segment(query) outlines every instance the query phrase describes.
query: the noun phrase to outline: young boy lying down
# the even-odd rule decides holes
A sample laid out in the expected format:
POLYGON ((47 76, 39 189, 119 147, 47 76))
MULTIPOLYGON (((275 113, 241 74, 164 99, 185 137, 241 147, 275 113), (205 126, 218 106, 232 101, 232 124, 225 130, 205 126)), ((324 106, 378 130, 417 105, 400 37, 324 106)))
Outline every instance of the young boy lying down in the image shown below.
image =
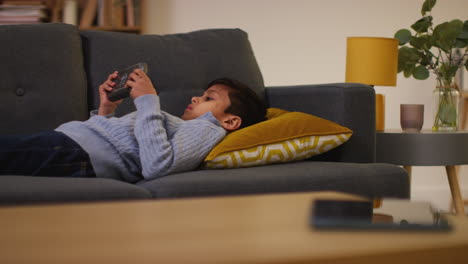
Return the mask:
POLYGON ((107 95, 116 84, 111 80, 117 77, 117 72, 110 74, 105 82, 99 86, 100 98, 100 109, 92 111, 90 118, 84 122, 76 121, 64 123, 54 130, 28 135, 0 136, 0 175, 27 175, 77 177, 103 177, 116 179, 128 182, 135 182, 145 179, 152 179, 174 173, 188 171, 197 168, 207 154, 227 133, 265 120, 266 108, 256 94, 245 85, 235 80, 225 78, 212 81, 202 96, 193 97, 180 119, 161 110, 157 92, 148 76, 141 69, 136 69, 130 75, 126 85, 131 88, 130 96, 136 105, 136 111, 119 118, 112 116, 120 101, 112 102, 108 100, 107 95))

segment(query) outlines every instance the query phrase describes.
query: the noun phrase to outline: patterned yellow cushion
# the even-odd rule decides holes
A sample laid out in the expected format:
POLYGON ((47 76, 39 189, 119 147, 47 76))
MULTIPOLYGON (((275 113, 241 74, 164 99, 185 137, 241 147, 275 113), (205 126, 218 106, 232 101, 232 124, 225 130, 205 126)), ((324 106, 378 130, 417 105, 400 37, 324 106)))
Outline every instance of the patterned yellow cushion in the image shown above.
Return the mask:
POLYGON ((353 135, 351 130, 328 120, 304 113, 298 112, 290 112, 275 108, 269 108, 267 116, 268 120, 257 124, 231 133, 224 138, 208 155, 205 159, 203 167, 208 169, 229 168, 248 167, 306 159, 312 156, 320 154, 330 150, 344 143, 353 135))

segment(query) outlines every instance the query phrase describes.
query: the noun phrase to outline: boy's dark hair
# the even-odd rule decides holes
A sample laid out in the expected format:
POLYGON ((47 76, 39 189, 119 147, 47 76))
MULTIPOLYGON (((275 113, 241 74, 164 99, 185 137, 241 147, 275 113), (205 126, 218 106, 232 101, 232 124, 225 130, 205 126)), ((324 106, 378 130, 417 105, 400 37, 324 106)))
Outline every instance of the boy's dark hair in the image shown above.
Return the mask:
POLYGON ((266 120, 266 116, 267 110, 265 104, 255 92, 246 85, 239 81, 233 79, 227 78, 221 78, 214 80, 208 85, 207 89, 212 86, 217 84, 221 84, 226 86, 230 88, 228 93, 231 105, 223 112, 239 116, 242 120, 241 125, 239 129, 261 122, 266 120))

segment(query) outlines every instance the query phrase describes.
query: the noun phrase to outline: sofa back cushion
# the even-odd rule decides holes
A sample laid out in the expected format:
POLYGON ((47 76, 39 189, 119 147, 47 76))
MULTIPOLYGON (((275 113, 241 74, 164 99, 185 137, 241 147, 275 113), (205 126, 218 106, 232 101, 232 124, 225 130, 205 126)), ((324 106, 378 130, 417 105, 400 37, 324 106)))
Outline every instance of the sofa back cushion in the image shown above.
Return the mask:
POLYGON ((88 117, 87 109, 86 78, 84 70, 80 35, 76 27, 64 24, 39 24, 35 25, 0 25, 0 123, 0 134, 26 134, 49 129, 53 129, 62 123, 73 120, 84 120, 88 117))
MULTIPOLYGON (((264 88, 263 79, 246 33, 239 29, 211 29, 187 33, 167 35, 138 35, 126 33, 94 31, 82 31, 85 59, 85 66, 88 73, 88 88, 90 88, 90 110, 98 108, 99 102, 98 87, 113 70, 123 69, 138 62, 146 62, 148 66, 148 74, 160 96, 162 109, 172 114, 180 116, 190 101, 190 97, 200 95, 211 80, 224 77, 234 78, 248 85, 264 98, 264 88)), ((127 99, 119 107, 117 114, 121 115, 135 110, 132 100, 127 99)))

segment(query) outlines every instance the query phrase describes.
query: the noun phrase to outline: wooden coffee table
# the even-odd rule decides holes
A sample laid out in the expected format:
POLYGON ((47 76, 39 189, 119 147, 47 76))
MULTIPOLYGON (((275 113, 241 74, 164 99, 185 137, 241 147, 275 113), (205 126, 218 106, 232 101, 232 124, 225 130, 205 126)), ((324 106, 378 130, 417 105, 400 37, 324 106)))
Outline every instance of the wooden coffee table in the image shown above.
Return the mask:
POLYGON ((449 216, 455 227, 453 232, 433 233, 316 231, 308 225, 311 201, 317 198, 337 198, 356 199, 355 196, 330 192, 266 195, 149 201, 94 203, 63 205, 4 207, 0 209, 0 263, 114 263, 185 263, 361 263, 465 263, 468 258, 468 223, 465 217, 449 216))

